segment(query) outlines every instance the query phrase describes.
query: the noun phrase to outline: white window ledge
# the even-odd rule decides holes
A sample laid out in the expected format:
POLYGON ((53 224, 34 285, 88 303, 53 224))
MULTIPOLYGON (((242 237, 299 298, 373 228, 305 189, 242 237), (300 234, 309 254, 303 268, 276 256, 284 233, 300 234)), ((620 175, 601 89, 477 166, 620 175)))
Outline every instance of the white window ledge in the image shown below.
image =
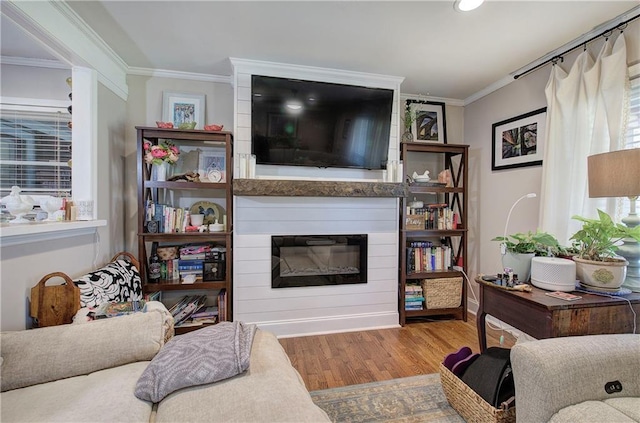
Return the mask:
POLYGON ((3 247, 34 242, 71 237, 95 233, 98 227, 103 227, 107 225, 107 220, 95 220, 91 221, 72 221, 50 222, 36 222, 21 224, 4 223, 0 225, 0 245, 3 247))

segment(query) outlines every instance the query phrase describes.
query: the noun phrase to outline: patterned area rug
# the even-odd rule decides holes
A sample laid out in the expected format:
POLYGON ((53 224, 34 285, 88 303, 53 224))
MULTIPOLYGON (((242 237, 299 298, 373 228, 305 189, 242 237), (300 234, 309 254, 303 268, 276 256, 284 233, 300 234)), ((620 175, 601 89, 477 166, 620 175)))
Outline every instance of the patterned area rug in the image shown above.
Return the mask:
POLYGON ((448 403, 441 386, 439 373, 430 374, 370 383, 316 391, 310 392, 314 403, 324 410, 334 422, 427 422, 450 423, 464 423, 464 421, 448 403))

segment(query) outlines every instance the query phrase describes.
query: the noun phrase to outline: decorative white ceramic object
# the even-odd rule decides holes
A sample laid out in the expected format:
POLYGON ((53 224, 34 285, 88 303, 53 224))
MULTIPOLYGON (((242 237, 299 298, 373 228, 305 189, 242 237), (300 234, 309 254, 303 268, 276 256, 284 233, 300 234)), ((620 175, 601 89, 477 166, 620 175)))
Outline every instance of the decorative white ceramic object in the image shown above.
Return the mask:
POLYGON ((17 186, 12 186, 10 194, 1 200, 3 204, 5 204, 7 209, 11 215, 16 217, 8 223, 29 223, 30 221, 24 218, 24 215, 31 211, 35 203, 32 197, 25 195, 20 195, 21 189, 17 186))
POLYGON ((426 182, 430 181, 429 171, 428 170, 424 170, 426 171, 422 174, 421 175, 417 174, 418 173, 414 171, 412 177, 416 182, 426 182))
POLYGON ((42 210, 46 211, 48 216, 47 221, 56 221, 57 219, 54 213, 61 209, 63 203, 63 199, 58 197, 48 196, 41 201, 40 206, 42 210))

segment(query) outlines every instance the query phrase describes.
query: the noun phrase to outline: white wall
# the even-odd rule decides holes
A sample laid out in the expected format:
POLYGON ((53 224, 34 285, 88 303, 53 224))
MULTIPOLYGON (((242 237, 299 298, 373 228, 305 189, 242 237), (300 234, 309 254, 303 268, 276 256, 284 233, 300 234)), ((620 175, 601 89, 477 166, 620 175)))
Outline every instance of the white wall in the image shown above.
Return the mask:
POLYGON ((8 97, 31 98, 53 100, 71 103, 68 96, 71 91, 65 80, 71 76, 71 69, 57 69, 10 65, 2 64, 0 68, 1 93, 2 97, 8 97))
MULTIPOLYGON (((499 244, 490 240, 497 236, 502 236, 508 212, 514 202, 523 195, 530 192, 538 194, 538 198, 522 200, 514 210, 509 223, 508 233, 536 231, 539 219, 539 205, 542 171, 542 166, 496 171, 491 171, 492 124, 497 122, 524 114, 546 106, 544 91, 552 66, 548 66, 524 76, 499 90, 466 106, 464 112, 464 140, 470 147, 469 248, 469 274, 472 279, 477 273, 494 274, 502 270, 499 244)), ((627 44, 628 64, 640 62, 640 22, 634 20, 625 31, 627 44)), ((565 57, 565 61, 561 66, 568 71, 580 49, 565 57)), ((595 57, 602 44, 602 40, 589 44, 589 50, 595 57)), ((470 308, 475 307, 471 296, 470 308)))

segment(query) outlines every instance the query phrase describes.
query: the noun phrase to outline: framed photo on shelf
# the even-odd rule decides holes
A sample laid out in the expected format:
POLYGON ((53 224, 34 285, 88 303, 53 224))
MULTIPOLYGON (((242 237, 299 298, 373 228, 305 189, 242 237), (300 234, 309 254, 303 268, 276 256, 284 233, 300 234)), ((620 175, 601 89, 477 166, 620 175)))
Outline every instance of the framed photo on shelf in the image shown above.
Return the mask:
POLYGON ((203 129, 205 122, 205 94, 192 94, 163 91, 163 109, 162 120, 165 122, 172 122, 175 128, 184 123, 196 122, 195 129, 203 129))
POLYGON ((198 170, 201 182, 207 182, 222 183, 226 182, 226 159, 224 151, 205 151, 200 151, 198 170))
POLYGON ((411 128, 416 142, 430 142, 446 144, 446 127, 445 104, 441 102, 436 102, 409 99, 405 102, 407 110, 416 116, 411 128))
POLYGON ((499 170, 542 165, 545 144, 546 116, 546 107, 522 115, 492 124, 492 170, 499 170))

